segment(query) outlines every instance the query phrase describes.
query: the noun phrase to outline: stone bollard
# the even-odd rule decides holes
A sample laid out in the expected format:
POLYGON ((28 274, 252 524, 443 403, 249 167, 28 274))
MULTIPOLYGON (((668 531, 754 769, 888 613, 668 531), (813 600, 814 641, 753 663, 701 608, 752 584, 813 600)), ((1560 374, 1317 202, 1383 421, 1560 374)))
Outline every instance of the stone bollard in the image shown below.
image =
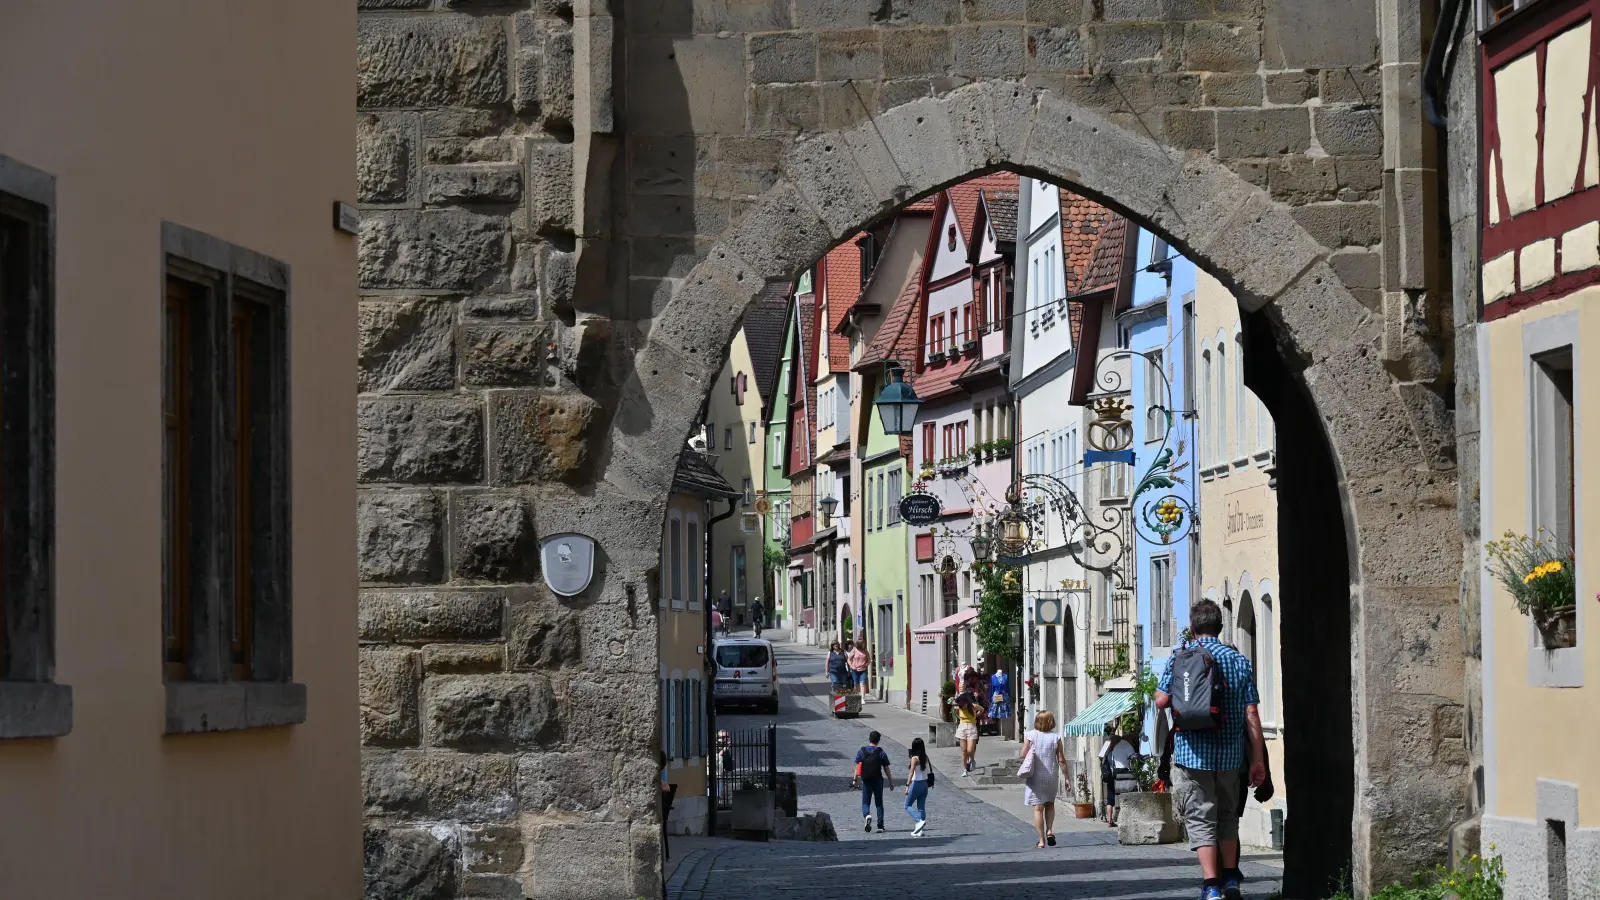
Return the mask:
POLYGON ((934 746, 940 748, 957 747, 958 743, 955 737, 956 724, 952 722, 939 722, 929 726, 934 732, 934 746))
POLYGON ((817 841, 837 841, 837 835, 828 813, 819 812, 798 817, 780 815, 776 818, 773 836, 774 840, 817 841))
POLYGON ((1183 830, 1176 817, 1172 793, 1131 792, 1117 795, 1118 841, 1125 845, 1144 845, 1174 843, 1183 840, 1183 830))
POLYGON ((731 823, 733 834, 736 839, 763 841, 769 840, 775 829, 775 799, 773 791, 762 788, 736 790, 733 794, 731 823))
POLYGON ((797 816, 798 796, 796 773, 792 772, 777 772, 775 805, 779 815, 793 818, 797 816))

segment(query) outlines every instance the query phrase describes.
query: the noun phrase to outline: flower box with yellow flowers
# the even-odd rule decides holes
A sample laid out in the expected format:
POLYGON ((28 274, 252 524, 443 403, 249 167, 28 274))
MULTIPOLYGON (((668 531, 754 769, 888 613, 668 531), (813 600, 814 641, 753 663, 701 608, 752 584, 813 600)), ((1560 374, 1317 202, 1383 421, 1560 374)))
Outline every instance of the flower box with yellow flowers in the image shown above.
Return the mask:
POLYGON ((1570 544, 1540 527, 1531 537, 1508 531, 1498 540, 1488 542, 1485 546, 1490 574, 1510 593, 1518 611, 1532 619, 1539 631, 1544 648, 1550 650, 1576 646, 1576 575, 1575 554, 1570 544))

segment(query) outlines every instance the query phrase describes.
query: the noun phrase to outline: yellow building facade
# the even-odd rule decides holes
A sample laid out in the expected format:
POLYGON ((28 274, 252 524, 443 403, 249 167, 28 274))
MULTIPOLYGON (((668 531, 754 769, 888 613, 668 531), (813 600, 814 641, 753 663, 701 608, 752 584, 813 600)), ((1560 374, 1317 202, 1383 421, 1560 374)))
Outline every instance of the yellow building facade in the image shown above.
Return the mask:
POLYGON ((1599 481, 1585 479, 1579 468, 1587 447, 1600 447, 1600 391, 1593 390, 1592 352, 1600 345, 1600 287, 1589 288, 1480 325, 1478 350, 1482 367, 1481 496, 1482 533, 1486 541, 1503 538, 1508 532, 1571 543, 1575 552, 1576 584, 1571 635, 1543 633, 1534 617, 1519 612, 1510 590, 1493 576, 1487 560, 1481 576, 1485 795, 1482 842, 1504 858, 1508 875, 1508 896, 1546 897, 1552 853, 1565 853, 1567 883, 1600 890, 1600 719, 1595 713, 1600 707, 1600 610, 1595 609, 1597 584, 1585 560, 1600 557, 1599 481))
POLYGON ((736 492, 714 468, 710 456, 688 447, 680 458, 663 525, 659 574, 660 582, 658 601, 660 748, 668 783, 677 787, 666 825, 670 834, 704 834, 707 820, 710 685, 705 676, 710 627, 707 588, 707 534, 730 528, 733 518, 726 515, 738 500, 736 492))
MULTIPOLYGON (((734 335, 725 364, 709 395, 706 416, 707 447, 717 470, 741 496, 739 512, 728 523, 716 529, 712 537, 714 559, 711 598, 717 598, 726 593, 730 601, 735 625, 750 625, 749 605, 763 593, 763 519, 755 510, 755 500, 765 491, 765 426, 762 400, 746 330, 741 327, 734 335)), ((771 612, 770 598, 762 597, 767 613, 771 612)))
MULTIPOLYGON (((1224 642, 1235 646, 1254 663, 1270 766, 1278 784, 1284 784, 1282 684, 1279 631, 1279 571, 1277 494, 1271 481, 1275 463, 1274 425, 1270 414, 1244 383, 1240 310, 1234 297, 1209 274, 1198 272, 1193 302, 1195 330, 1189 358, 1195 361, 1193 393, 1198 417, 1196 458, 1200 509, 1198 585, 1191 595, 1216 601, 1224 612, 1224 642)), ((1250 846, 1272 847, 1285 813, 1282 792, 1263 805, 1250 797, 1240 824, 1242 841, 1250 846)))
POLYGON ((1481 662, 1481 846, 1505 865, 1507 898, 1600 898, 1600 617, 1592 561, 1600 555, 1600 481, 1585 477, 1582 461, 1600 442, 1600 395, 1593 354, 1600 344, 1600 112, 1592 100, 1597 67, 1593 4, 1576 0, 1517 2, 1515 22, 1485 13, 1479 23, 1481 178, 1479 189, 1476 382, 1461 394, 1477 406, 1480 552, 1467 558, 1477 566, 1481 662))

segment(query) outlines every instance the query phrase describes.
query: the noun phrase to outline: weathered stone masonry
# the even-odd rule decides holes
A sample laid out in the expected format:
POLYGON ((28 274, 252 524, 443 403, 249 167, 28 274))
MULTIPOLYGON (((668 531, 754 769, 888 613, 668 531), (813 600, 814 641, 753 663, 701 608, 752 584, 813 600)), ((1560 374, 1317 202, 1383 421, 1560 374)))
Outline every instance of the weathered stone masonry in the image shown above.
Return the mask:
POLYGON ((363 722, 369 898, 657 896, 660 872, 654 805, 656 734, 655 562, 660 519, 675 460, 744 306, 767 279, 788 277, 868 219, 975 170, 1006 166, 1069 182, 1156 227, 1273 321, 1326 425, 1341 473, 1353 558, 1358 887, 1440 858, 1450 825, 1469 814, 1457 605, 1462 559, 1456 497, 1448 274, 1440 264, 1430 139, 1415 111, 1424 22, 1418 3, 1399 0, 358 0, 361 239, 359 500, 363 722), (576 601, 561 601, 538 585, 536 536, 569 529, 597 536, 603 551, 594 587, 576 601))

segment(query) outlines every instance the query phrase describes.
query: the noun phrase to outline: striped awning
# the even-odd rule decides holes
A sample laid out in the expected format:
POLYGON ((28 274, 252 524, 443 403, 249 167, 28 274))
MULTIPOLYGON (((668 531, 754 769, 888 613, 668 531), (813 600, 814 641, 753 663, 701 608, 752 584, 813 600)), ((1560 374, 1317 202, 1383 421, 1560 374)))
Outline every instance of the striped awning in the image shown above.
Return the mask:
POLYGON ((1105 724, 1132 709, 1134 704, 1131 692, 1123 690, 1113 690, 1104 694, 1067 724, 1063 730, 1064 734, 1084 736, 1096 736, 1102 734, 1105 724))

